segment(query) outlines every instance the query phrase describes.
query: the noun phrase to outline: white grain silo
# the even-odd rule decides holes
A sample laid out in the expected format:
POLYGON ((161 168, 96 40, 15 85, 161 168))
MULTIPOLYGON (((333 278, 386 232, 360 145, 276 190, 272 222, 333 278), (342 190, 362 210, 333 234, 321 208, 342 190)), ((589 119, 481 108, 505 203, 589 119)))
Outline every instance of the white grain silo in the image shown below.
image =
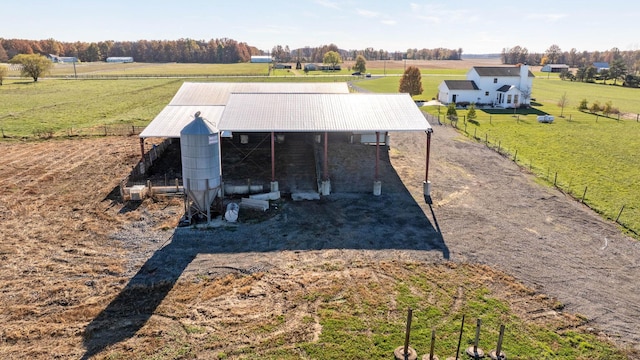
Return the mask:
POLYGON ((191 202, 189 209, 189 218, 191 218, 191 206, 195 207, 197 211, 207 215, 207 221, 211 221, 210 208, 221 187, 221 166, 219 132, 215 125, 200 117, 200 112, 197 112, 193 121, 186 125, 180 133, 182 171, 183 183, 187 200, 191 202))

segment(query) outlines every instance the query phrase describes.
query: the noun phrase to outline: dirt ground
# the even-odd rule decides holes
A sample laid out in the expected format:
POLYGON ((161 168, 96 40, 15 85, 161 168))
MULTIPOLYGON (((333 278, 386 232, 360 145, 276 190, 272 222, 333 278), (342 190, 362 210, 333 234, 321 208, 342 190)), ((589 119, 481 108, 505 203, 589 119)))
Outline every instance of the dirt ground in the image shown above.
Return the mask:
POLYGON ((184 209, 181 201, 124 204, 118 200, 116 184, 136 162, 139 149, 137 138, 118 137, 22 143, 0 143, 0 235, 0 303, 0 355, 4 358, 91 358, 107 349, 129 350, 155 344, 163 336, 175 336, 176 324, 188 322, 227 333, 221 348, 252 343, 242 336, 244 325, 234 314, 250 314, 252 321, 286 309, 293 318, 278 333, 309 340, 317 337, 319 329, 300 320, 314 310, 293 303, 286 297, 321 285, 331 277, 344 277, 341 281, 350 281, 361 276, 393 277, 385 264, 413 262, 437 267, 454 264, 476 267, 480 280, 490 278, 501 294, 515 294, 508 290, 519 282, 535 290, 521 293, 511 303, 525 314, 551 314, 545 321, 555 321, 558 305, 541 302, 540 293, 564 305, 562 312, 582 315, 587 327, 625 348, 640 351, 640 282, 640 243, 622 234, 617 227, 557 191, 537 184, 532 176, 488 148, 464 138, 448 126, 434 126, 429 178, 432 183, 432 208, 426 204, 422 193, 426 136, 421 133, 393 133, 387 159, 383 164, 382 195, 338 192, 341 183, 350 183, 348 163, 331 169, 337 192, 316 202, 281 201, 275 217, 257 222, 242 218, 241 224, 205 230, 174 228, 184 209), (204 278, 216 280, 217 287, 200 287, 204 278), (330 277, 323 271, 328 265, 337 269, 330 277), (230 274, 253 275, 228 279, 230 274))

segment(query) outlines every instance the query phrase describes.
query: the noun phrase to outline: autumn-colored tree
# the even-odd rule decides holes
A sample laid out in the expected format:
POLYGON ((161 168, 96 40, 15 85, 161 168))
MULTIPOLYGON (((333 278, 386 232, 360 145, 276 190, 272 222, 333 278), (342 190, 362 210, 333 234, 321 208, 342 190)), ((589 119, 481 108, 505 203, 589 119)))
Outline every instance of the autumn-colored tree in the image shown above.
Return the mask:
POLYGON ((421 79, 421 74, 419 68, 413 66, 409 66, 405 71, 400 81, 399 92, 404 93, 408 93, 412 96, 422 94, 423 90, 421 79))
POLYGON ((15 64, 21 64, 21 76, 26 77, 32 77, 36 83, 39 77, 45 74, 53 67, 53 63, 49 59, 44 56, 36 54, 20 54, 15 56, 11 59, 10 63, 15 64))
POLYGON ((3 46, 2 45, 1 41, 0 44, 0 62, 4 62, 8 61, 9 58, 7 53, 3 46))

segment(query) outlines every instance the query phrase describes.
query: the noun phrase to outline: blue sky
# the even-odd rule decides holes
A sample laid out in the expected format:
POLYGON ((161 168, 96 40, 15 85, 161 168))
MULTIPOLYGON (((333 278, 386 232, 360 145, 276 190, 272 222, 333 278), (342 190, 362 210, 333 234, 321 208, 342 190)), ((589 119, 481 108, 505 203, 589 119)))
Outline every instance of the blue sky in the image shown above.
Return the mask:
POLYGON ((259 0, 255 1, 231 0, 99 0, 35 0, 19 1, 2 2, 0 9, 0 37, 37 40, 51 38, 66 42, 82 41, 95 42, 106 40, 173 40, 184 38, 203 40, 227 37, 268 51, 276 45, 288 45, 291 49, 307 46, 313 47, 333 43, 344 49, 363 49, 369 47, 391 51, 405 51, 409 48, 463 48, 463 54, 500 53, 502 49, 519 45, 533 52, 543 52, 554 44, 567 51, 574 47, 579 51, 603 51, 616 47, 622 50, 640 50, 640 3, 634 0, 582 1, 543 0, 533 1, 486 1, 374 0, 367 1, 345 0, 259 0))

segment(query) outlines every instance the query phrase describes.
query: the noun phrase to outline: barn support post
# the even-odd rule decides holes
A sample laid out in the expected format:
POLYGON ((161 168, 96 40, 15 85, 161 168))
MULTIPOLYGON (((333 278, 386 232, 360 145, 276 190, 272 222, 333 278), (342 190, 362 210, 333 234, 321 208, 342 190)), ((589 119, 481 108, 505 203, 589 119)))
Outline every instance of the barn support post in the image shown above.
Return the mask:
POLYGON ((272 182, 275 181, 275 134, 272 130, 271 135, 271 178, 272 182))
POLYGON ((379 149, 380 141, 380 132, 376 132, 376 152, 375 171, 375 176, 374 180, 378 180, 379 178, 379 157, 380 153, 379 149))
POLYGON ((432 129, 428 129, 426 133, 427 133, 426 154, 425 175, 425 179, 423 183, 423 190, 425 199, 427 203, 431 204, 430 189, 431 191, 431 183, 429 179, 429 171, 430 155, 431 135, 433 131, 432 129))
POLYGON ((144 159, 145 150, 144 145, 144 138, 140 138, 140 143, 141 155, 141 159, 144 159))
POLYGON ((271 192, 275 192, 280 190, 279 189, 278 183, 275 179, 275 133, 271 131, 271 181, 270 188, 271 192))
POLYGON ((380 132, 376 132, 376 150, 375 169, 375 173, 373 189, 373 195, 378 197, 381 193, 381 182, 379 179, 379 168, 380 146, 380 132))
POLYGON ((323 173, 321 188, 321 195, 329 195, 331 191, 331 186, 328 171, 328 132, 324 132, 324 140, 323 173))

